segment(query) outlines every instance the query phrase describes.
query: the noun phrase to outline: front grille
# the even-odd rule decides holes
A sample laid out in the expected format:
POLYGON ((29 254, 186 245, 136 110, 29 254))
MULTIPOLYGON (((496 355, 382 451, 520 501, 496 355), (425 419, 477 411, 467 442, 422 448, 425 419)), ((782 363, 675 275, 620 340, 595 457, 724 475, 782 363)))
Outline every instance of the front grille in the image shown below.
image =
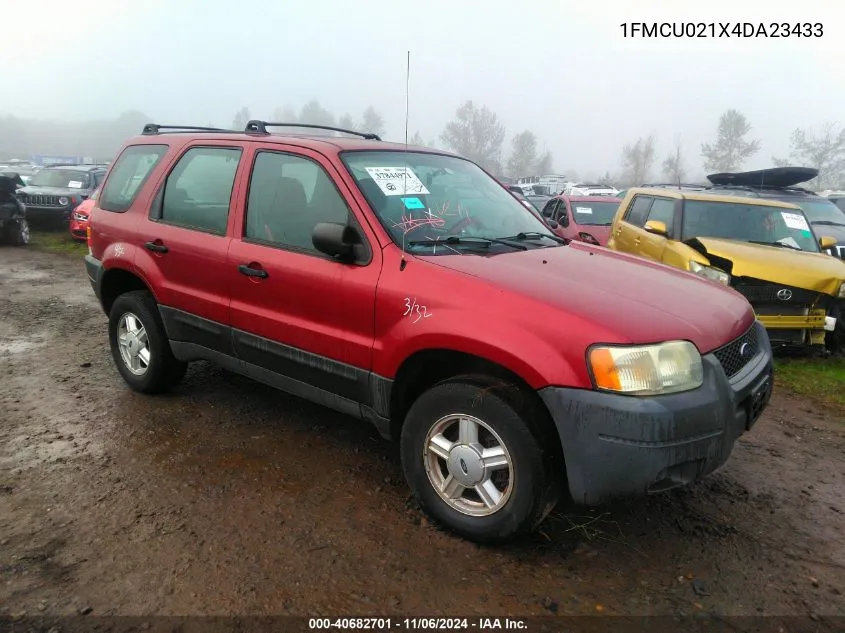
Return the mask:
POLYGON ((740 372, 757 354, 760 348, 759 341, 759 332, 755 323, 745 333, 733 341, 713 352, 717 359, 720 363, 727 377, 730 378, 740 372))
POLYGON ((59 203, 59 196, 39 194, 29 194, 24 197, 23 201, 25 205, 45 207, 59 207, 66 206, 59 203))
POLYGON ((754 306, 755 304, 793 306, 812 306, 825 301, 826 295, 814 291, 766 281, 746 278, 733 279, 732 285, 739 292, 754 306))

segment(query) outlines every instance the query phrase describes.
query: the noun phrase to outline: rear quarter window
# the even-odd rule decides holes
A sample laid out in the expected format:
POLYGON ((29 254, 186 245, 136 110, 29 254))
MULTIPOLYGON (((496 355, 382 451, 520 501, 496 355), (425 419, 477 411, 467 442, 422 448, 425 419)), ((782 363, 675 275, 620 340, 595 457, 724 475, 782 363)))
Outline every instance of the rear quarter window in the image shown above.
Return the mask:
POLYGON ((117 159, 102 189, 99 206, 103 210, 115 212, 125 212, 130 208, 142 186, 146 181, 155 166, 168 149, 167 145, 143 145, 128 146, 117 159))

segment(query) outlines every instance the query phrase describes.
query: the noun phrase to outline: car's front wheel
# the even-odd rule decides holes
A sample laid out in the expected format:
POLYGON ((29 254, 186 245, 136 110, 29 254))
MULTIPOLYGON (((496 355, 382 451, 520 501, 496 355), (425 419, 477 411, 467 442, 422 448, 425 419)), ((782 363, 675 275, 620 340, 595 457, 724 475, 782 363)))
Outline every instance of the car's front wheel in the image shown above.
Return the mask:
POLYGON ((405 476, 421 508, 437 522, 465 538, 479 542, 501 542, 533 530, 552 509, 557 499, 557 491, 549 460, 531 418, 532 408, 526 404, 526 395, 515 387, 491 384, 459 378, 435 385, 416 400, 407 416, 401 433, 401 455, 405 476))
POLYGON ((163 392, 179 383, 186 372, 187 364, 176 359, 172 353, 155 299, 147 290, 123 293, 114 301, 109 314, 109 340, 114 361, 121 375, 133 390, 149 394, 163 392))

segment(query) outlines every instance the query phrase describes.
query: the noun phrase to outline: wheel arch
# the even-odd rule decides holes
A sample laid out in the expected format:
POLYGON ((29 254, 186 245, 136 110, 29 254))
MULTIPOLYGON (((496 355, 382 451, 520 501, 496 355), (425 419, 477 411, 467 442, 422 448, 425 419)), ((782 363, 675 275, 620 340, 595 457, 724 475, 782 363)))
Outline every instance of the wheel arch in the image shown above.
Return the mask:
POLYGON ((150 287, 143 278, 136 273, 120 267, 113 267, 104 271, 100 284, 100 300, 105 313, 109 314, 114 301, 121 295, 127 292, 138 290, 146 290, 155 296, 150 287))

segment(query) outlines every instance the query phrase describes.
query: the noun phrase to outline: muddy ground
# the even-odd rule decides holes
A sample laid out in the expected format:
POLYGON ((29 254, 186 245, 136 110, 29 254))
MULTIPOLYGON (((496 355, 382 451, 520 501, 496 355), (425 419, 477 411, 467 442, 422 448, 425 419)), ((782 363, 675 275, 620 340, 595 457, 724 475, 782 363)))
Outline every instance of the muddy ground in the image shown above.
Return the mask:
POLYGON ((122 614, 478 615, 585 614, 652 614, 799 615, 823 623, 827 616, 845 616, 845 421, 777 389, 771 407, 718 473, 687 489, 593 511, 556 512, 533 538, 503 548, 480 547, 433 528, 409 501, 396 449, 360 423, 205 364, 193 364, 184 383, 168 397, 146 397, 130 392, 114 369, 107 345, 106 319, 94 299, 79 258, 5 247, 0 250, 0 615, 122 614))

